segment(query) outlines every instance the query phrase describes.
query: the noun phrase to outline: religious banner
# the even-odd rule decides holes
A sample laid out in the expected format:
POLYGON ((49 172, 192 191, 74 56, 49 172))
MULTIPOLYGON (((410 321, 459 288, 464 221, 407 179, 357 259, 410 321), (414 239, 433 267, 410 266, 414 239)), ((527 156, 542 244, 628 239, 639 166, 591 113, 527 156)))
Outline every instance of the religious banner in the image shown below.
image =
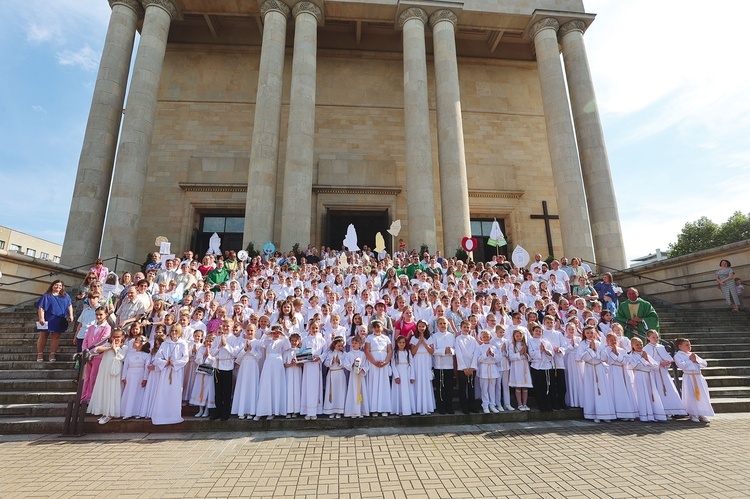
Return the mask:
POLYGON ((530 256, 528 252, 523 248, 519 245, 517 245, 512 254, 511 260, 517 267, 522 268, 527 266, 530 260, 530 256))
POLYGON ((495 247, 499 247, 507 245, 507 242, 497 220, 495 219, 492 226, 488 242, 487 245, 495 247))

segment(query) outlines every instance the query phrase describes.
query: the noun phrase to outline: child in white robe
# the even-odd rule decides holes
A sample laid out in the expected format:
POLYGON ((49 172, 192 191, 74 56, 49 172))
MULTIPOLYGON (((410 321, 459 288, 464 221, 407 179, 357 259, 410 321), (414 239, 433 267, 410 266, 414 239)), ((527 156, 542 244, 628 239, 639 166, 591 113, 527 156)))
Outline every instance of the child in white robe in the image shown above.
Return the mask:
POLYGON ((675 354, 674 361, 683 372, 682 381, 682 401, 692 422, 710 422, 709 416, 714 416, 707 384, 701 373, 701 369, 707 367, 707 362, 691 351, 691 344, 689 340, 682 338, 677 338, 675 343, 679 351, 675 354))
POLYGON ((432 356, 434 352, 434 342, 429 331, 427 322, 420 319, 417 323, 417 329, 410 341, 410 348, 412 356, 412 370, 415 378, 414 393, 414 412, 424 415, 434 412, 436 407, 433 386, 432 356))
POLYGON ((154 364, 154 360, 165 339, 164 335, 158 334, 154 337, 154 341, 146 367, 147 382, 145 388, 139 413, 135 418, 150 418, 151 416, 156 395, 160 381, 160 369, 154 364))
POLYGON ((583 332, 584 338, 579 345, 577 352, 577 359, 584 362, 584 375, 582 397, 584 418, 593 420, 598 423, 602 420, 609 421, 616 419, 615 410, 604 364, 600 356, 603 349, 598 339, 600 332, 593 326, 585 326, 583 332))
POLYGON ((622 325, 618 323, 613 323, 611 328, 611 332, 615 334, 618 340, 618 348, 622 348, 625 352, 629 354, 631 350, 631 342, 629 338, 624 335, 624 330, 622 325))
POLYGON ((661 398, 665 413, 669 416, 685 416, 687 413, 668 369, 673 361, 673 359, 664 346, 658 343, 659 339, 659 335, 657 331, 653 330, 647 330, 647 336, 648 344, 644 346, 644 349, 650 357, 654 359, 659 365, 659 369, 655 374, 659 397, 661 398))
POLYGON ((391 364, 391 368, 393 375, 393 381, 391 389, 391 412, 400 416, 406 416, 411 415, 414 411, 413 402, 414 398, 414 394, 413 390, 415 382, 410 351, 407 347, 407 341, 405 336, 400 336, 396 338, 396 347, 393 353, 391 364))
POLYGON ((498 367, 502 357, 502 353, 496 346, 492 344, 492 336, 489 330, 481 330, 479 337, 480 343, 475 353, 476 357, 477 372, 476 379, 479 384, 481 392, 481 401, 482 409, 485 414, 490 413, 497 413, 503 409, 498 409, 498 405, 503 406, 496 399, 496 386, 497 380, 500 374, 498 367))
POLYGON ((146 368, 150 360, 149 347, 145 336, 137 336, 132 343, 132 348, 128 349, 129 354, 124 358, 122 369, 122 375, 123 389, 120 406, 122 419, 127 419, 134 416, 138 416, 140 411, 143 400, 148 372, 146 368))
POLYGON ((294 333, 289 337, 290 347, 284 354, 284 360, 286 387, 286 396, 287 394, 286 407, 287 413, 286 418, 292 418, 298 416, 301 411, 301 403, 302 381, 303 364, 297 362, 295 354, 295 350, 300 348, 301 342, 300 334, 294 333))
MULTIPOLYGON (((259 393, 255 421, 265 415, 269 421, 276 416, 287 416, 287 385, 284 355, 291 347, 288 338, 282 334, 282 329, 277 325, 273 325, 270 332, 261 339, 261 346, 265 358, 260 376, 259 393)), ((251 325, 248 325, 248 333, 255 328, 251 325)))
MULTIPOLYGON (((196 368, 198 364, 196 362, 196 355, 198 350, 202 345, 204 332, 201 330, 194 330, 191 338, 187 342, 189 355, 189 359, 185 369, 183 392, 183 402, 189 402, 192 395, 192 389, 197 375, 196 368)), ((185 316, 181 316, 181 322, 188 322, 188 320, 185 316)), ((184 338, 184 328, 183 331, 183 342, 184 338)))
POLYGON ((584 363, 577 360, 577 349, 581 340, 576 325, 575 321, 571 321, 566 324, 565 331, 566 333, 565 338, 569 346, 566 350, 564 360, 566 368, 565 370, 566 380, 566 404, 570 407, 582 407, 581 397, 583 389, 583 379, 584 363))
POLYGON ((157 389, 151 417, 153 425, 175 424, 182 422, 182 394, 184 375, 184 368, 189 359, 187 344, 182 339, 182 329, 179 323, 171 326, 168 339, 162 344, 153 361, 155 365, 161 369, 159 385, 157 389))
POLYGON ((244 343, 235 358, 235 364, 239 365, 230 414, 236 414, 240 420, 246 417, 256 417, 259 392, 260 366, 260 360, 263 355, 263 348, 260 340, 255 338, 256 328, 250 324, 245 334, 244 343))
MULTIPOLYGON (((202 373, 197 373, 193 385, 190 400, 191 405, 198 406, 199 410, 195 417, 208 417, 210 409, 215 408, 215 389, 214 376, 202 373)), ((198 349, 195 356, 195 361, 196 365, 207 365, 215 368, 215 359, 211 356, 210 351, 215 339, 215 335, 209 335, 198 349)))
POLYGON ((661 399, 658 395, 658 391, 655 376, 658 371, 659 364, 646 353, 643 347, 643 341, 636 337, 631 339, 631 352, 628 358, 628 366, 633 370, 634 378, 634 390, 636 397, 638 416, 639 420, 643 422, 654 421, 666 421, 667 417, 664 411, 661 399))
POLYGON ((329 418, 340 418, 344 413, 347 388, 346 381, 346 376, 343 363, 344 359, 344 345, 345 341, 343 336, 335 336, 331 343, 325 358, 324 364, 328 369, 323 409, 323 413, 329 415, 329 418))
POLYGON ((509 386, 515 388, 515 395, 519 410, 526 411, 530 410, 527 404, 528 398, 528 388, 533 387, 529 365, 528 348, 526 343, 525 328, 513 330, 513 341, 508 348, 508 354, 510 365, 510 369, 509 386))
POLYGON ((99 424, 105 424, 113 418, 120 417, 120 405, 122 393, 122 384, 121 379, 122 363, 128 350, 126 346, 122 346, 124 341, 124 334, 120 329, 113 331, 109 339, 110 343, 96 348, 97 353, 102 355, 101 361, 89 404, 86 413, 100 415, 99 424))
POLYGON ((609 371, 608 378, 613 398, 614 407, 617 418, 632 422, 638 415, 634 387, 633 375, 631 370, 627 368, 629 354, 619 345, 619 340, 616 333, 612 332, 606 335, 607 346, 603 350, 601 354, 601 359, 609 365, 609 371))
POLYGON ((370 411, 375 416, 378 412, 385 418, 392 410, 392 401, 390 381, 391 369, 390 364, 393 354, 391 340, 383 332, 383 323, 378 319, 374 319, 370 322, 374 333, 367 337, 365 345, 365 353, 370 366, 368 373, 368 383, 370 411))
POLYGON ((369 407, 367 387, 367 371, 369 366, 364 351, 362 350, 363 340, 358 336, 354 336, 349 339, 351 350, 344 357, 344 366, 350 373, 347 390, 344 417, 361 418, 364 416, 369 416, 369 407))
POLYGON ((495 404, 498 412, 502 412, 504 409, 510 411, 514 410, 510 397, 509 381, 510 375, 510 363, 508 359, 508 340, 504 337, 506 326, 498 323, 495 327, 495 336, 489 344, 493 345, 498 353, 498 361, 497 365, 498 371, 498 377, 495 384, 495 404))
POLYGON ((317 419, 317 415, 322 413, 323 386, 322 379, 322 358, 327 343, 320 333, 320 323, 314 322, 309 325, 308 336, 303 339, 301 348, 306 349, 310 349, 312 354, 312 360, 305 362, 303 366, 301 404, 301 411, 300 413, 304 415, 306 420, 313 420, 317 419))

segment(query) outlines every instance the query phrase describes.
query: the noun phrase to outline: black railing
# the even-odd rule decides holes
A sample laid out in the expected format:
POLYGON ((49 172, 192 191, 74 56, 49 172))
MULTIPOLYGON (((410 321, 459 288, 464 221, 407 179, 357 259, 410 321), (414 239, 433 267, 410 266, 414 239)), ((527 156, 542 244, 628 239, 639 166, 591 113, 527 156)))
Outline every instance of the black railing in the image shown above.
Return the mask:
POLYGON ((691 288, 693 284, 697 284, 711 281, 699 281, 692 283, 683 283, 681 284, 659 279, 655 279, 650 277, 637 274, 635 270, 631 269, 619 269, 583 259, 581 261, 607 270, 613 272, 624 274, 641 279, 644 279, 653 282, 661 283, 676 287, 687 289, 691 288))
MULTIPOLYGON (((62 273, 74 271, 85 268, 90 268, 94 266, 94 262, 85 264, 74 267, 63 268, 43 274, 39 276, 27 278, 7 283, 0 283, 0 287, 12 286, 32 281, 42 281, 46 278, 62 274, 62 273)), ((118 256, 102 259, 105 263, 114 260, 115 263, 112 271, 116 273, 119 262, 129 263, 140 267, 142 263, 133 262, 118 256)))
POLYGON ((83 383, 83 378, 89 357, 88 352, 82 352, 74 357, 77 361, 78 366, 77 385, 77 391, 74 399, 68 402, 66 415, 62 434, 66 436, 82 436, 84 433, 84 426, 87 404, 81 402, 83 383))

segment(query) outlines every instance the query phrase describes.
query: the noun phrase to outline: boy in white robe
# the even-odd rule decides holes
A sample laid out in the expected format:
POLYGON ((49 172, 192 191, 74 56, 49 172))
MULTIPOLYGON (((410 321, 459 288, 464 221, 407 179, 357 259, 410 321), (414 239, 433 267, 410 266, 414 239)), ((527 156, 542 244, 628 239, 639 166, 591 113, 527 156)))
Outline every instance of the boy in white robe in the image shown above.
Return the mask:
POLYGON ((707 362, 691 351, 691 344, 689 340, 682 338, 678 338, 674 341, 679 351, 675 354, 674 361, 683 372, 682 381, 682 401, 692 422, 710 422, 708 416, 714 416, 707 384, 701 373, 701 369, 707 367, 707 362))

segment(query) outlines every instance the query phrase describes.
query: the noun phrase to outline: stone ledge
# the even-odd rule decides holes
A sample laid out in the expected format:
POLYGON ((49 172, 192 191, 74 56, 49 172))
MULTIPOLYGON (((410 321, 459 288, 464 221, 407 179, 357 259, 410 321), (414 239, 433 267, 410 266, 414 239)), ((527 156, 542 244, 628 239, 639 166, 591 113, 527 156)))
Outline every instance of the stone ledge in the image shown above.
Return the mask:
POLYGON ((387 195, 398 195, 403 189, 399 186, 348 186, 344 185, 340 186, 330 185, 312 185, 312 193, 329 194, 364 194, 387 195))

